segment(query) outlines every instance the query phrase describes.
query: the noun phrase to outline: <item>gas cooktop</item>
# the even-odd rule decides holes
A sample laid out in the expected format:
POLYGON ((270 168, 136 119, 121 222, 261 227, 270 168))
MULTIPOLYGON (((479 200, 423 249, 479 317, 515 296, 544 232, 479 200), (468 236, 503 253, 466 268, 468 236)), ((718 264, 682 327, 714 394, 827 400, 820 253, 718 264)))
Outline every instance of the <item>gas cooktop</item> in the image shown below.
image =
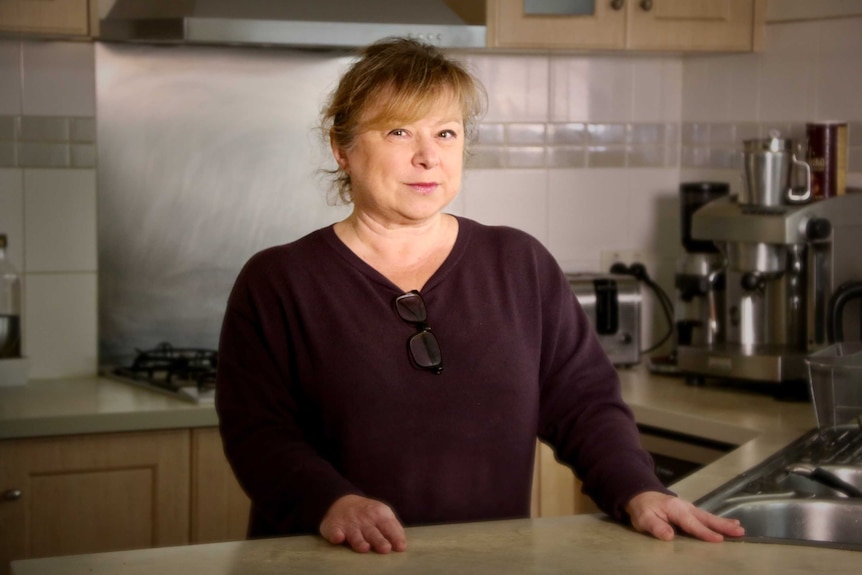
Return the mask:
POLYGON ((131 364, 118 367, 107 367, 102 370, 105 376, 142 387, 186 401, 197 403, 205 403, 214 401, 217 354, 215 350, 196 348, 176 348, 164 342, 149 350, 136 350, 136 355, 131 364))

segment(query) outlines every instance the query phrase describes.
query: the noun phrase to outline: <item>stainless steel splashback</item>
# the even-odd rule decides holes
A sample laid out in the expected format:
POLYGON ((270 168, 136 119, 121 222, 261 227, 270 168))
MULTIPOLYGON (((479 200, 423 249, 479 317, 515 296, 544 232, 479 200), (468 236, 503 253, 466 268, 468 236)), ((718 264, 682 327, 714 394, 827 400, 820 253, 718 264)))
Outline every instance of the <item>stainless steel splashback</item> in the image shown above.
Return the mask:
POLYGON ((215 347, 228 293, 242 265, 256 250, 289 241, 346 216, 347 208, 328 205, 328 182, 318 169, 332 166, 328 150, 316 129, 320 107, 347 61, 345 56, 294 51, 100 44, 96 45, 98 142, 100 360, 107 363, 167 340, 178 346, 215 347))

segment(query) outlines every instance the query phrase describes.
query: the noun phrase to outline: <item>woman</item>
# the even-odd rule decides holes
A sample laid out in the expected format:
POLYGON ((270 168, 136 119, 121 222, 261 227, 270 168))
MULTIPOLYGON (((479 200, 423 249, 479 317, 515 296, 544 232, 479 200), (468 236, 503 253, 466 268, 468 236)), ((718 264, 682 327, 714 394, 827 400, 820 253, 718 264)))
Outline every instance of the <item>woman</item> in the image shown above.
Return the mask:
POLYGON ((557 263, 538 241, 515 229, 485 226, 443 211, 460 190, 466 137, 482 108, 482 90, 463 68, 433 48, 411 40, 395 39, 369 46, 343 77, 323 115, 337 167, 339 195, 354 206, 349 218, 283 246, 270 248, 254 256, 243 269, 230 297, 220 341, 217 404, 226 454, 253 504, 249 536, 318 532, 332 544, 348 543, 356 552, 405 550, 404 525, 528 517, 536 436, 548 442, 582 479, 585 491, 611 516, 665 540, 673 538, 673 525, 707 541, 743 534, 737 522, 719 519, 673 497, 654 476, 650 456, 641 449, 632 415, 621 399, 618 379, 557 263))

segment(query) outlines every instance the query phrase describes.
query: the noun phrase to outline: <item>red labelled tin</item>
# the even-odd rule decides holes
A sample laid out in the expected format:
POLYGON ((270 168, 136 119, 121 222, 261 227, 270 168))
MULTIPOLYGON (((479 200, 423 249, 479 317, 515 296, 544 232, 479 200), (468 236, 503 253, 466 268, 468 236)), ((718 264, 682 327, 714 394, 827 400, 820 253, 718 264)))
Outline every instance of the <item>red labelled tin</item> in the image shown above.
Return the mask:
POLYGON ((807 160, 811 169, 811 183, 812 199, 819 200, 842 195, 846 192, 846 176, 848 156, 848 127, 846 123, 839 122, 806 123, 806 129, 808 144, 808 154, 807 160))

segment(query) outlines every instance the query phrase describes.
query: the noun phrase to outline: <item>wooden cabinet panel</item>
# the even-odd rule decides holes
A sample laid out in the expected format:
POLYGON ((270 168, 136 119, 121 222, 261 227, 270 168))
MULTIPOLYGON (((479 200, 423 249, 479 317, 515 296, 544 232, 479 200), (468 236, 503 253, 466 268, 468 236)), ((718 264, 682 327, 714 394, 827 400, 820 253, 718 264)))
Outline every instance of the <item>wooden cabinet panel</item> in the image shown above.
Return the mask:
POLYGON ((551 448, 540 441, 537 445, 536 461, 534 471, 531 517, 548 517, 586 513, 598 513, 598 508, 592 500, 581 492, 581 483, 575 476, 571 469, 557 461, 551 448))
POLYGON ((12 559, 183 544, 189 542, 190 435, 188 430, 106 434, 0 441, 0 490, 5 496, 0 502, 0 571, 8 570, 8 562, 12 559))
POLYGON ((89 21, 88 0, 0 0, 0 30, 39 34, 78 35, 86 36, 89 32, 89 21))
POLYGON ((487 43, 489 47, 504 48, 547 48, 620 49, 625 47, 625 11, 612 9, 610 1, 597 0, 594 15, 524 15, 524 0, 488 0, 487 9, 487 43))
POLYGON ((646 4, 641 0, 630 2, 627 45, 629 49, 640 50, 730 51, 744 51, 752 49, 754 22, 753 0, 652 0, 650 10, 643 9, 646 4))
POLYGON ((540 49, 674 51, 749 51, 755 48, 765 12, 765 0, 596 0, 594 15, 525 15, 525 0, 483 0, 485 4, 488 44, 491 48, 540 49))
POLYGON ((107 469, 92 471, 68 472, 33 475, 29 483, 29 499, 30 505, 28 523, 40 528, 30 534, 29 555, 39 557, 97 551, 105 549, 126 549, 150 547, 154 545, 155 525, 155 466, 107 469), (122 517, 117 517, 118 510, 122 510, 122 517), (94 497, 81 494, 101 494, 94 497))
POLYGON ((250 508, 250 501, 239 485, 224 455, 220 436, 216 427, 192 430, 192 465, 193 483, 191 516, 192 524, 192 535, 191 539, 193 543, 204 543, 246 539, 246 535, 250 508))

